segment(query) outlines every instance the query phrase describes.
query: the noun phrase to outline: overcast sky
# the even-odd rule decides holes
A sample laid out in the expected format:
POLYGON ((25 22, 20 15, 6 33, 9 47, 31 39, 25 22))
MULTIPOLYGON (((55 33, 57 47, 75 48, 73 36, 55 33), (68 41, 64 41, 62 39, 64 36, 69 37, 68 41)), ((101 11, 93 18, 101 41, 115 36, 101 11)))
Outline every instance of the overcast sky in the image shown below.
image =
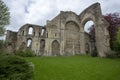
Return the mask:
POLYGON ((91 5, 96 2, 99 2, 101 5, 103 15, 104 14, 118 12, 120 13, 120 0, 3 0, 6 4, 8 7, 10 11, 10 17, 11 15, 10 21, 10 25, 7 26, 7 29, 14 31, 18 31, 19 28, 23 25, 27 23, 35 24, 44 26, 46 24, 46 20, 50 20, 60 13, 60 11, 72 11, 79 15, 83 10, 91 5))

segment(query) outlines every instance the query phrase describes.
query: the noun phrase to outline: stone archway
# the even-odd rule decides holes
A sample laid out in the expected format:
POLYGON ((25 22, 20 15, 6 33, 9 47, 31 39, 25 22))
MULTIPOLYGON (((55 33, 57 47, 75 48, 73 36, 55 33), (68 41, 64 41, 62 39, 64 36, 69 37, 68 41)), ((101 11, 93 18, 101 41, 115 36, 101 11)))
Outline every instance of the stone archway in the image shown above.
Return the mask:
POLYGON ((29 27, 28 30, 28 34, 31 35, 33 34, 33 27, 29 27))
POLYGON ((58 41, 56 40, 55 39, 52 43, 52 54, 53 56, 57 56, 60 55, 60 45, 58 41))
POLYGON ((27 30, 27 34, 25 35, 30 35, 35 36, 35 30, 34 26, 30 25, 26 28, 27 30))
POLYGON ((80 30, 79 26, 76 22, 72 21, 68 21, 65 26, 65 54, 67 55, 69 55, 74 54, 72 55, 76 54, 79 54, 80 52, 80 30))
POLYGON ((89 20, 89 21, 86 22, 84 26, 85 35, 84 36, 85 36, 85 52, 87 55, 88 53, 91 54, 92 56, 94 55, 94 56, 97 56, 98 55, 98 52, 96 47, 96 40, 95 40, 95 35, 96 33, 95 33, 95 29, 94 29, 94 22, 92 20, 86 19, 89 20), (92 30, 92 32, 89 32, 89 30, 92 30), (88 29, 86 30, 86 29, 88 29), (88 30, 88 31, 87 31, 88 30), (89 46, 89 47, 88 47, 89 46), (91 52, 90 52, 91 51, 91 52))
POLYGON ((27 44, 26 45, 28 49, 31 49, 32 47, 32 39, 30 38, 27 39, 27 44))
MULTIPOLYGON (((107 30, 107 28, 109 25, 107 21, 106 21, 102 15, 100 5, 99 3, 96 3, 92 5, 86 9, 79 15, 79 19, 82 20, 80 22, 82 27, 83 27, 82 31, 80 32, 84 32, 83 29, 84 31, 84 26, 87 21, 92 20, 94 22, 95 32, 96 47, 98 52, 98 56, 103 57, 107 56, 106 55, 105 53, 110 49, 109 42, 109 34, 107 30)), ((81 36, 83 36, 81 40, 81 45, 84 47, 81 47, 82 53, 86 52, 85 51, 85 45, 84 38, 84 34, 81 34, 81 36)))
POLYGON ((43 55, 44 54, 45 46, 45 41, 46 40, 42 39, 40 41, 40 55, 43 55))

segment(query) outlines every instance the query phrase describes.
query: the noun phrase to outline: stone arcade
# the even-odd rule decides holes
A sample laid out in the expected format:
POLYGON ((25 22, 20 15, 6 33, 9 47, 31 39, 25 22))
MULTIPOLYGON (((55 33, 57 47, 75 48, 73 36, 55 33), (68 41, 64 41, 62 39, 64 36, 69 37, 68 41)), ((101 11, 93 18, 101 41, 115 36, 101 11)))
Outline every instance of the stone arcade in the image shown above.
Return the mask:
POLYGON ((88 34, 86 32, 85 34, 84 27, 86 22, 90 20, 91 20, 94 22, 95 30, 95 38, 96 42, 95 44, 98 54, 98 56, 103 57, 105 57, 105 53, 110 49, 109 44, 109 31, 108 33, 107 28, 109 25, 107 21, 106 21, 102 15, 101 10, 100 4, 98 3, 96 3, 87 8, 79 15, 76 14, 76 13, 69 11, 65 11, 67 12, 62 11, 53 19, 49 21, 46 22, 48 23, 44 26, 35 25, 31 24, 26 24, 21 27, 18 32, 9 31, 9 29, 7 32, 6 41, 10 42, 9 43, 7 47, 7 51, 12 52, 17 51, 15 50, 21 49, 23 50, 27 48, 28 49, 30 49, 34 51, 36 55, 50 56, 65 55, 72 55, 81 54, 92 53, 92 52, 94 49, 93 43, 91 41, 88 34))

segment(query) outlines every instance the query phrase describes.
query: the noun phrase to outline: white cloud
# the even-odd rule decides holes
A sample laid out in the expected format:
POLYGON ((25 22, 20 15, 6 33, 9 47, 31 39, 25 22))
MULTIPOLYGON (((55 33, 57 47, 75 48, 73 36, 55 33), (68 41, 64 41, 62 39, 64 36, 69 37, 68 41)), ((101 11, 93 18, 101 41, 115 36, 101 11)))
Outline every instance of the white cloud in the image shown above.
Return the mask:
POLYGON ((96 2, 100 2, 101 4, 101 6, 103 14, 116 12, 120 12, 120 1, 118 0, 115 1, 111 0, 3 0, 9 8, 10 9, 11 17, 10 22, 11 22, 9 26, 6 28, 14 31, 17 31, 20 27, 26 23, 38 24, 39 25, 44 25, 46 24, 46 20, 49 20, 55 17, 61 10, 64 11, 72 11, 78 14, 79 14, 86 8, 96 2))
POLYGON ((25 16, 25 11, 24 6, 27 4, 28 0, 24 1, 20 0, 3 0, 9 8, 10 14, 10 18, 11 16, 10 21, 10 25, 8 25, 7 29, 9 29, 15 31, 19 29, 19 27, 23 25, 24 24, 25 16))
POLYGON ((48 2, 48 0, 46 0, 46 2, 43 0, 38 1, 36 0, 34 5, 33 3, 28 9, 29 13, 27 14, 26 14, 25 18, 26 16, 26 21, 25 22, 33 23, 36 24, 40 24, 44 25, 46 21, 46 19, 52 18, 51 17, 51 13, 53 13, 54 15, 55 11, 55 4, 52 2, 48 2))

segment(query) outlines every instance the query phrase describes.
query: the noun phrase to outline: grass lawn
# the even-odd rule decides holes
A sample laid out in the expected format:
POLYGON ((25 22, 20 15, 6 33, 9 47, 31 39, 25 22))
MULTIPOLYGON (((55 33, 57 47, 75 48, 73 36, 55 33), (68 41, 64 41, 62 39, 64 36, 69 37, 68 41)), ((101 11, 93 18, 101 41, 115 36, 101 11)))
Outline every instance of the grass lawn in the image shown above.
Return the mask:
POLYGON ((25 58, 29 61, 32 62, 35 66, 34 76, 34 80, 120 80, 120 59, 113 59, 101 58, 97 57, 95 58, 88 56, 71 56, 65 57, 65 56, 63 57, 37 57, 25 58))

